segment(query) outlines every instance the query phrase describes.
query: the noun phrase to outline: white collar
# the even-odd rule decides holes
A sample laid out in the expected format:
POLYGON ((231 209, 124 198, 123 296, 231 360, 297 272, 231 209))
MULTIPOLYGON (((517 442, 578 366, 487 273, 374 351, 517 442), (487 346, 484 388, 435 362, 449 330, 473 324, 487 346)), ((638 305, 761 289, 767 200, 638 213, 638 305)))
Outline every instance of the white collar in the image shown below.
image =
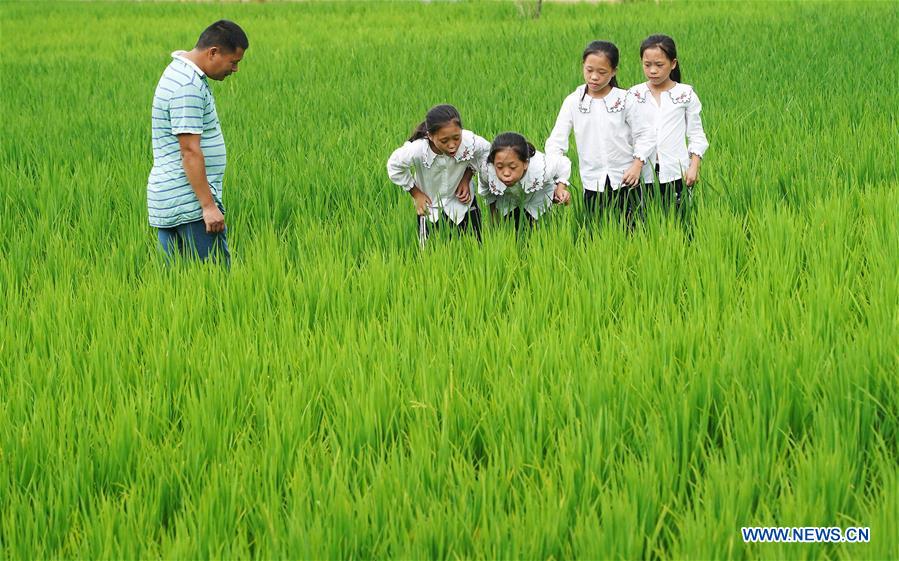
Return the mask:
POLYGON ((614 87, 603 99, 607 112, 612 113, 620 112, 624 110, 627 95, 627 91, 616 87, 614 87))
POLYGON ((186 64, 192 68, 201 78, 206 76, 205 74, 195 63, 185 56, 184 56, 188 51, 178 50, 171 53, 172 58, 180 61, 186 64))
MULTIPOLYGON (((475 142, 473 133, 467 130, 463 130, 460 144, 455 155, 453 157, 454 161, 461 162, 468 161, 472 159, 474 155, 474 148, 475 142)), ((422 139, 424 146, 424 150, 422 164, 425 168, 430 168, 438 154, 433 151, 430 146, 430 141, 426 138, 422 139)))
POLYGON ((577 97, 577 107, 579 111, 584 114, 589 113, 592 103, 593 98, 586 94, 587 85, 586 84, 579 87, 574 91, 577 97))
MULTIPOLYGON (((667 95, 672 103, 677 104, 681 104, 689 102, 692 97, 692 88, 688 85, 680 83, 676 83, 673 87, 661 94, 667 95)), ((648 98, 651 94, 648 83, 643 83, 632 87, 629 91, 635 98, 638 103, 645 103, 648 98)))
MULTIPOLYGON (((615 113, 624 110, 627 91, 613 86, 611 90, 607 95, 601 99, 608 113, 615 113)), ((586 114, 591 110, 594 98, 586 93, 587 85, 582 85, 576 91, 578 103, 577 104, 579 112, 586 114)))
POLYGON ((530 159, 528 163, 528 169, 519 181, 509 187, 497 177, 495 168, 493 164, 487 164, 488 178, 488 190, 495 196, 502 196, 507 190, 519 185, 525 194, 529 194, 537 191, 541 189, 545 183, 546 165, 545 155, 537 151, 530 159))
POLYGON ((645 103, 651 93, 649 87, 647 83, 643 83, 633 86, 629 91, 629 93, 632 94, 638 103, 645 103))
POLYGON ((675 104, 681 104, 688 103, 692 97, 692 89, 690 86, 676 82, 675 86, 667 91, 671 101, 675 104))

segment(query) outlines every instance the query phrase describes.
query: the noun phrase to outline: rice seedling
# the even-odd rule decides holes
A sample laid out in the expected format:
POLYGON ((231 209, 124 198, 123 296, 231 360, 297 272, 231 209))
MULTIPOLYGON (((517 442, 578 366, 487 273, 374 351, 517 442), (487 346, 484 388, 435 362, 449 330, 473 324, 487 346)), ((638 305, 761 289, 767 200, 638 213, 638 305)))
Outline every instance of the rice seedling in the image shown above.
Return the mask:
POLYGON ((899 11, 884 2, 702 3, 543 4, 540 19, 521 19, 513 3, 86 4, 0 3, 3 33, 0 165, 0 545, 3 557, 18 558, 889 558, 897 552, 899 349, 899 183, 895 163, 897 89, 883 54, 893 52, 899 11), (579 52, 590 39, 611 39, 622 49, 621 83, 642 81, 636 49, 644 36, 663 30, 677 39, 686 79, 702 95, 709 149, 688 230, 656 209, 630 234, 613 223, 585 223, 580 197, 527 232, 487 220, 483 243, 438 235, 420 250, 411 203, 385 176, 384 162, 433 103, 450 102, 460 108, 466 126, 487 138, 511 128, 542 144, 564 97, 580 82, 579 52), (171 51, 191 46, 204 25, 223 16, 241 23, 251 43, 239 74, 213 86, 230 154, 225 191, 232 271, 189 262, 166 268, 146 221, 145 186, 151 162, 149 123, 151 94, 171 51), (870 543, 743 543, 742 526, 870 526, 870 543))

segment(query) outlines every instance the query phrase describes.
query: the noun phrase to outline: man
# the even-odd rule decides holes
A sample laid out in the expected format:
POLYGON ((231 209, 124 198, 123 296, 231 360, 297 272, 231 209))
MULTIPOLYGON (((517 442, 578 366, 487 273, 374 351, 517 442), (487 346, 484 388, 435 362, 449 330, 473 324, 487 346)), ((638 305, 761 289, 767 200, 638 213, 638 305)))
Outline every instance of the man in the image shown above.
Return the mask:
POLYGON ((159 241, 163 250, 170 258, 177 253, 182 255, 223 260, 226 266, 230 265, 222 198, 222 181, 225 171, 226 151, 214 100, 207 78, 220 81, 238 70, 238 65, 248 47, 248 40, 243 30, 234 22, 221 20, 209 26, 200 36, 194 48, 190 52, 178 51, 172 53, 173 59, 162 75, 155 92, 152 110, 152 139, 154 163, 148 179, 147 196, 150 225, 157 229, 159 241))

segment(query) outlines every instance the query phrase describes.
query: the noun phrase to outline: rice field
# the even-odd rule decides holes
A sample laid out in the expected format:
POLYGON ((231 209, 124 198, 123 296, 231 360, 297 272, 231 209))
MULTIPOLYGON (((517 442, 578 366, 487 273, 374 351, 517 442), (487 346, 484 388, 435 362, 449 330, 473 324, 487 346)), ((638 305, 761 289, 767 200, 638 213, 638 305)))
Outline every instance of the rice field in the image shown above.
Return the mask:
POLYGON ((0 559, 145 558, 886 559, 899 553, 899 177, 896 161, 898 92, 893 65, 899 16, 895 2, 747 2, 545 4, 540 20, 522 19, 513 3, 0 3, 0 112, 0 559), (459 107, 466 126, 486 138, 515 129, 542 147, 563 98, 580 83, 580 52, 591 39, 612 40, 622 49, 620 83, 640 83, 639 41, 659 31, 676 39, 684 76, 702 98, 709 142, 689 227, 655 210, 631 234, 611 223, 586 223, 576 180, 573 202, 527 232, 486 220, 483 244, 439 235, 420 251, 411 200, 387 179, 384 162, 434 103, 449 102, 459 107), (230 154, 225 189, 232 270, 188 262, 166 268, 146 219, 146 179, 152 163, 149 114, 153 91, 172 50, 191 47, 204 26, 219 18, 234 19, 251 39, 240 73, 212 86, 230 154), (870 526, 870 543, 743 543, 743 526, 870 526))

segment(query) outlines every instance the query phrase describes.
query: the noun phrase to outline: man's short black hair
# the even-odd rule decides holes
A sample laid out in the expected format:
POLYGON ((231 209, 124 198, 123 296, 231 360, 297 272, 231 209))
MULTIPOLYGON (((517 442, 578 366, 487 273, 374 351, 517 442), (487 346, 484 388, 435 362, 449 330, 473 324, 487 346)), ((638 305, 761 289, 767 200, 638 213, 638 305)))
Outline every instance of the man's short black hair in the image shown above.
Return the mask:
POLYGON ((215 46, 229 53, 235 52, 239 48, 245 50, 249 47, 247 36, 239 25, 229 20, 219 20, 212 24, 204 30, 197 41, 196 48, 201 49, 206 49, 215 46))

